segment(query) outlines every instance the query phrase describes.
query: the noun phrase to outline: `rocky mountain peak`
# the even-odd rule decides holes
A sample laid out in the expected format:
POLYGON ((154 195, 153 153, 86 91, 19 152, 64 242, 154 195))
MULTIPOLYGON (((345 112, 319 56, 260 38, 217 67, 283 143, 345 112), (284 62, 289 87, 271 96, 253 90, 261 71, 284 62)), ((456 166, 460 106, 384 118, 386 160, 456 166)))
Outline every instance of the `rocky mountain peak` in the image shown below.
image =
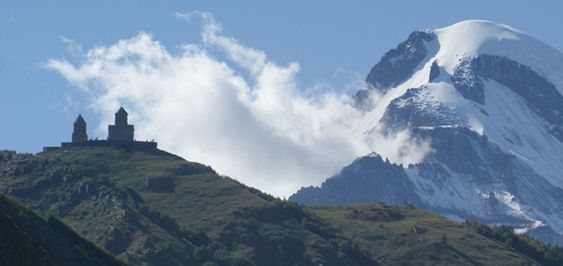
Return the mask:
POLYGON ((356 131, 363 132, 365 137, 380 129, 389 137, 406 130, 415 138, 431 143, 432 152, 417 164, 395 168, 391 164, 368 158, 358 159, 321 185, 300 190, 290 199, 307 204, 337 204, 380 201, 397 204, 397 196, 408 198, 417 206, 428 209, 457 220, 471 219, 493 224, 505 224, 515 227, 518 231, 534 234, 534 230, 542 230, 537 235, 549 242, 559 244, 563 230, 563 175, 563 132, 563 54, 548 45, 509 26, 488 21, 469 20, 431 31, 416 31, 395 48, 384 54, 380 61, 372 68, 366 79, 369 88, 356 94, 360 101, 377 100, 361 106, 368 106, 368 120, 356 131), (548 238, 544 232, 556 232, 548 238), (379 97, 368 97, 375 91, 379 97))

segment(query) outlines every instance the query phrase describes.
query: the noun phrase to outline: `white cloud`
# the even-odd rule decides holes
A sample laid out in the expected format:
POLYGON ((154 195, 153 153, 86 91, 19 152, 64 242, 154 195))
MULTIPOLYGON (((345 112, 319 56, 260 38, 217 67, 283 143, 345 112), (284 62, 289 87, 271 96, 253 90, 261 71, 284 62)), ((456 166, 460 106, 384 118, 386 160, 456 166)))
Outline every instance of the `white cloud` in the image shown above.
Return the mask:
POLYGON ((50 59, 45 66, 58 72, 87 95, 91 108, 103 117, 97 133, 102 134, 117 108, 123 104, 130 112, 132 121, 136 126, 136 138, 141 139, 157 139, 161 148, 178 154, 189 160, 209 164, 219 172, 277 196, 288 196, 304 185, 318 184, 357 157, 365 155, 374 150, 393 161, 403 163, 419 160, 429 148, 415 141, 405 132, 390 140, 376 134, 367 140, 353 132, 365 113, 353 107, 351 97, 324 90, 313 97, 305 92, 312 88, 298 88, 296 76, 300 69, 299 64, 293 63, 283 66, 271 61, 263 51, 247 47, 235 39, 223 35, 221 27, 208 12, 195 12, 175 15, 190 22, 195 16, 203 19, 202 44, 184 44, 176 52, 169 51, 148 33, 140 33, 135 37, 119 41, 112 45, 95 47, 86 52, 82 62, 74 64, 62 59, 50 59), (220 61, 209 52, 210 48, 217 48, 226 55, 229 61, 220 61), (236 67, 248 72, 247 77, 235 71, 236 67))

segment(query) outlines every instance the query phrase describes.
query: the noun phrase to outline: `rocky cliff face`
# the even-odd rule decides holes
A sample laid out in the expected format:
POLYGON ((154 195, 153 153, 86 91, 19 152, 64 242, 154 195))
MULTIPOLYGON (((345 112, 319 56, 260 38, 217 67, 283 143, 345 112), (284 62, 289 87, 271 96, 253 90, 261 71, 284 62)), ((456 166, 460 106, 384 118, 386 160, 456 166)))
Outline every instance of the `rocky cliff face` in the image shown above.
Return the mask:
POLYGON ((437 52, 425 44, 428 42, 434 41, 436 37, 432 32, 415 31, 409 36, 407 40, 401 43, 394 49, 387 52, 381 59, 371 70, 366 78, 366 82, 375 88, 383 92, 390 88, 395 86, 407 80, 428 55, 437 52))
POLYGON ((548 242, 557 243, 563 233, 563 163, 562 120, 563 110, 563 54, 544 44, 508 26, 484 21, 466 21, 441 29, 411 34, 407 40, 383 56, 367 77, 366 82, 372 86, 362 94, 369 95, 370 91, 381 95, 380 100, 371 104, 372 124, 362 127, 366 138, 376 128, 384 128, 383 133, 390 137, 406 129, 418 140, 428 142, 432 148, 420 162, 398 168, 389 163, 382 163, 366 158, 359 159, 317 188, 303 188, 289 199, 308 204, 331 204, 378 201, 397 203, 395 196, 408 197, 413 204, 437 212, 453 219, 475 219, 491 224, 509 224, 521 232, 528 232, 548 242))

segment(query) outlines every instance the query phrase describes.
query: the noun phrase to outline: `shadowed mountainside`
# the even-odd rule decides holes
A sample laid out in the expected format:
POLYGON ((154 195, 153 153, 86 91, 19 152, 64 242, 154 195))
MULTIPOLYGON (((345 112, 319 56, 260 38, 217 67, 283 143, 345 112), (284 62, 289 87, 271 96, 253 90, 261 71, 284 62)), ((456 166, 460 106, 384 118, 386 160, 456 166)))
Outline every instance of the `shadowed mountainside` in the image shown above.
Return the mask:
POLYGON ((49 217, 48 221, 45 220, 13 201, 0 194, 0 265, 126 265, 79 236, 54 217, 49 217))

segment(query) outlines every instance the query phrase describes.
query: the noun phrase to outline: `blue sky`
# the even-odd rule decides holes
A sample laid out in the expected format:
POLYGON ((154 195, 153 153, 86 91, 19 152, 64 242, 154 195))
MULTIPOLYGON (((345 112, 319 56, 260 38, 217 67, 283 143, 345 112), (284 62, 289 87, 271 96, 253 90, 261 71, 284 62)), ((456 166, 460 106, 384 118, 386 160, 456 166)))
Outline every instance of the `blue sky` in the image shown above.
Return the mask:
POLYGON ((420 143, 405 134, 389 139, 378 136, 367 143, 351 136, 355 123, 362 120, 362 114, 350 105, 348 96, 361 87, 364 77, 384 53, 405 39, 414 30, 441 28, 466 19, 484 19, 510 25, 563 51, 561 1, 475 1, 175 1, 54 1, 0 1, 0 137, 0 149, 34 152, 70 139, 73 120, 81 112, 88 123, 88 133, 91 138, 106 138, 105 129, 119 105, 124 104, 129 113, 139 139, 157 139, 159 147, 191 160, 211 165, 219 172, 278 196, 288 196, 301 186, 318 184, 357 157, 375 151, 394 162, 406 165, 417 161, 429 151, 428 143, 420 143))
POLYGON ((69 138, 70 124, 78 111, 86 114, 93 123, 99 119, 96 115, 80 108, 66 108, 65 94, 75 89, 60 76, 40 66, 49 58, 73 58, 62 38, 72 39, 86 49, 99 45, 110 44, 122 39, 131 37, 142 31, 150 33, 164 45, 171 48, 181 43, 200 41, 200 22, 186 23, 174 18, 174 13, 198 10, 211 12, 223 26, 223 31, 243 43, 266 52, 270 59, 280 64, 298 62, 301 66, 297 81, 304 84, 323 83, 338 89, 358 75, 363 78, 383 53, 404 39, 412 30, 442 27, 464 19, 485 19, 511 25, 563 51, 563 35, 559 34, 563 25, 562 6, 560 1, 447 1, 214 1, 90 1, 0 1, 0 131, 0 148, 36 153, 45 145, 53 145, 69 138))

